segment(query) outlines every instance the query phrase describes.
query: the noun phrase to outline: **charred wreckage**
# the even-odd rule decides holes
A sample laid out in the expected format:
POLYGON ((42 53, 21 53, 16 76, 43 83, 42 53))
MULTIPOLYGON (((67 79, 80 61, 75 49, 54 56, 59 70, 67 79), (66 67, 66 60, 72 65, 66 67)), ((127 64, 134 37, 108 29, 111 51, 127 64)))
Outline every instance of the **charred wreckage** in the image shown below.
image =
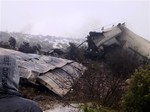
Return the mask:
POLYGON ((104 29, 104 26, 100 32, 96 32, 94 31, 90 32, 88 36, 87 35, 87 40, 83 42, 83 43, 78 46, 80 46, 85 42, 89 43, 88 44, 88 48, 87 50, 89 54, 94 55, 99 54, 101 56, 114 48, 119 47, 121 49, 125 49, 132 53, 138 54, 139 58, 144 59, 148 61, 150 61, 150 42, 147 40, 146 40, 140 36, 134 33, 129 29, 126 26, 125 28, 125 23, 121 24, 120 22, 119 24, 111 26, 110 28, 104 29))

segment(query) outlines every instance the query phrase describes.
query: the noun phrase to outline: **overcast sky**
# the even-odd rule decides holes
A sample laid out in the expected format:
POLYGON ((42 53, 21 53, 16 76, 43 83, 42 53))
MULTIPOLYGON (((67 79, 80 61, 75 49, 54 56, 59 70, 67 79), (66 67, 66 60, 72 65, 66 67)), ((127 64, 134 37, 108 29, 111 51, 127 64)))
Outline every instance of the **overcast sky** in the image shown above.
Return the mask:
POLYGON ((35 34, 49 35, 66 37, 79 38, 83 38, 87 36, 89 31, 94 30, 103 26, 120 22, 126 22, 126 26, 131 29, 137 34, 149 40, 150 40, 150 1, 148 0, 111 0, 96 0, 98 1, 90 0, 72 0, 68 1, 62 0, 54 0, 56 1, 48 0, 0 0, 0 30, 4 31, 15 32, 19 32, 35 34))

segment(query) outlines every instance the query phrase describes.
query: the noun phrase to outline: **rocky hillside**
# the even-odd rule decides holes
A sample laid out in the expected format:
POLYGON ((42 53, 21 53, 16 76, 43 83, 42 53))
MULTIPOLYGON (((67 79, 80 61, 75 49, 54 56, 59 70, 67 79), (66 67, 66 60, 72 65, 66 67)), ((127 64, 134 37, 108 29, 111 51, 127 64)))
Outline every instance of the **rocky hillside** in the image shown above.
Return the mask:
POLYGON ((46 36, 41 35, 37 35, 25 34, 17 32, 4 32, 0 31, 0 41, 2 41, 7 42, 8 40, 11 36, 15 38, 17 42, 17 46, 21 46, 19 45, 23 43, 23 41, 26 42, 30 43, 31 45, 40 44, 43 49, 47 49, 60 48, 65 48, 69 46, 69 42, 74 42, 72 43, 80 44, 84 39, 85 38, 81 39, 66 38, 64 37, 58 37, 46 35, 46 36))

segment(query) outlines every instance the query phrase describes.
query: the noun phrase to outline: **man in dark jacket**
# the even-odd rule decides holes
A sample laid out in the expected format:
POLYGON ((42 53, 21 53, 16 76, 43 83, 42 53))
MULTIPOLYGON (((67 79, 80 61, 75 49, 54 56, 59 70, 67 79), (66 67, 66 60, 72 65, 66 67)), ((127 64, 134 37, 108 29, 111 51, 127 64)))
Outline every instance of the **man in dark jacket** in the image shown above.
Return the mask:
POLYGON ((22 98, 19 93, 18 90, 19 79, 20 79, 18 68, 15 58, 14 58, 11 56, 4 55, 0 55, 0 112, 42 112, 42 111, 38 105, 35 102, 28 99, 22 98))

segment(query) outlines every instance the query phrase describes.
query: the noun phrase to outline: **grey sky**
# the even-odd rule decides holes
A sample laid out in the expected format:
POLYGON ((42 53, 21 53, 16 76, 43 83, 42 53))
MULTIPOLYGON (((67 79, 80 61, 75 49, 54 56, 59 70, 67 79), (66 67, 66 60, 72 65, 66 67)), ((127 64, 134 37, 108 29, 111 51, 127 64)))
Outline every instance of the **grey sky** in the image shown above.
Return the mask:
POLYGON ((0 30, 4 31, 8 31, 13 32, 11 31, 35 34, 51 35, 58 36, 77 38, 84 38, 88 33, 90 31, 106 25, 115 23, 120 22, 126 22, 126 26, 133 30, 136 33, 149 40, 150 40, 150 1, 148 0, 111 0, 104 0, 106 1, 98 0, 97 1, 91 0, 69 0, 71 1, 57 0, 54 1, 50 0, 0 0, 0 30))

